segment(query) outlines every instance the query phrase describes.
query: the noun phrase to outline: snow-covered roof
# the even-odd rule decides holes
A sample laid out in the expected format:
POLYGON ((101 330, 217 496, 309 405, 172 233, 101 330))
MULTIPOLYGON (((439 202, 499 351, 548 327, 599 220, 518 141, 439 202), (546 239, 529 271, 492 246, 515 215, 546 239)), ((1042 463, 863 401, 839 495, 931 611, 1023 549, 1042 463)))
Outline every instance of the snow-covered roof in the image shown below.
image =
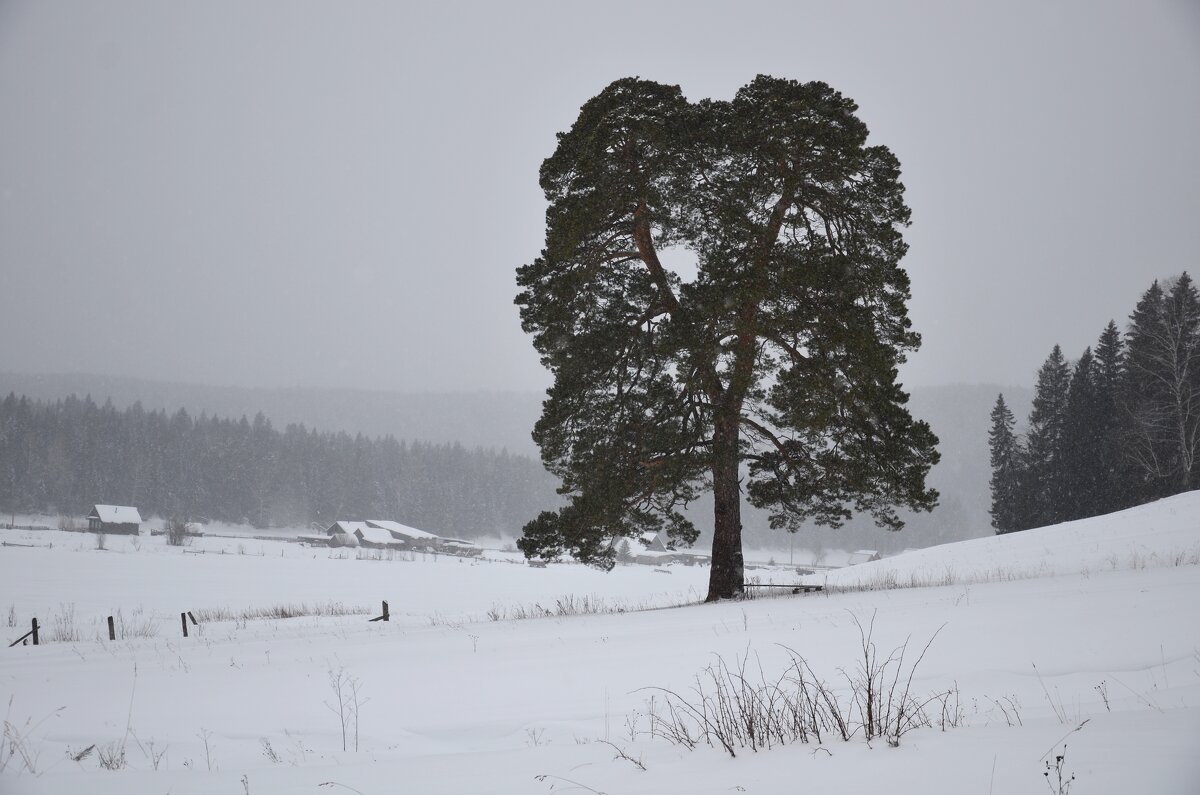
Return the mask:
POLYGON ((372 527, 366 522, 354 523, 359 526, 354 529, 354 534, 360 538, 364 542, 379 544, 389 544, 394 543, 395 539, 388 531, 382 528, 372 527))
POLYGON ((331 525, 325 532, 329 535, 333 535, 337 533, 343 533, 353 535, 358 529, 368 528, 367 522, 358 521, 338 520, 331 525))
MULTIPOLYGON (((653 531, 649 531, 627 539, 630 544, 630 551, 636 554, 641 551, 666 551, 666 546, 659 534, 653 531)), ((621 541, 616 541, 619 547, 621 541)))
POLYGON ((137 508, 128 506, 102 505, 96 504, 90 517, 94 516, 106 524, 140 524, 142 519, 137 508))
POLYGON ((407 526, 395 521, 387 520, 368 520, 365 524, 375 528, 379 528, 385 530, 390 533, 393 537, 405 539, 420 540, 434 540, 440 538, 432 533, 407 526))

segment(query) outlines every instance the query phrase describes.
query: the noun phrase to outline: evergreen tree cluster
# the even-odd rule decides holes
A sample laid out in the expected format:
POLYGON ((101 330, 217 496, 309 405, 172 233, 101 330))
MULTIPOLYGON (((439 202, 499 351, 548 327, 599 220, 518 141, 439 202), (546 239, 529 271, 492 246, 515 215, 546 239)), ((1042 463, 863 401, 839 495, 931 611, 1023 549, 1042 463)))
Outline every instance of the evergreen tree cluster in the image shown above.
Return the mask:
POLYGON ((136 505, 143 514, 251 524, 257 527, 325 525, 339 519, 387 518, 449 536, 513 535, 530 514, 557 504, 553 482, 536 461, 502 451, 466 449, 459 444, 435 444, 321 432, 293 424, 278 432, 263 415, 237 420, 146 410, 138 403, 123 411, 76 396, 50 403, 10 394, 0 404, 0 509, 11 512, 85 513, 95 503, 136 505))
POLYGON ((991 415, 992 525, 1002 533, 1107 513, 1200 487, 1195 458, 1200 451, 1200 296, 1187 272, 1163 285, 1156 281, 1140 298, 1123 336, 1111 320, 1093 349, 1087 348, 1072 367, 1057 344, 1039 370, 1027 432, 1022 436, 1015 433, 1015 417, 1000 394, 991 415))

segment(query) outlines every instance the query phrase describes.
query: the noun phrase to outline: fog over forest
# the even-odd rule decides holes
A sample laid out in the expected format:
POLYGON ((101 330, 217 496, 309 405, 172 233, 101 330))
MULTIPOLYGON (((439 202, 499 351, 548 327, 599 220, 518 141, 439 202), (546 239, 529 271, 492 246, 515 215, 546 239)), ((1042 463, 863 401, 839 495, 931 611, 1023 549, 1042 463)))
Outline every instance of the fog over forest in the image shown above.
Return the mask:
MULTIPOLYGON (((369 437, 391 436, 401 441, 461 445, 468 451, 479 448, 510 452, 513 475, 496 483, 522 483, 519 493, 491 498, 508 506, 502 510, 481 507, 479 494, 444 490, 437 496, 442 505, 397 506, 400 517, 413 523, 432 521, 435 529, 448 531, 450 526, 463 535, 520 534, 520 522, 553 505, 553 479, 541 470, 529 432, 540 411, 541 396, 535 393, 497 392, 408 394, 365 390, 263 389, 205 386, 116 377, 0 373, 0 397, 12 393, 51 403, 70 395, 89 396, 100 406, 109 400, 119 410, 140 402, 145 410, 164 410, 169 415, 182 408, 195 418, 201 415, 236 420, 262 412, 278 432, 295 423, 325 433, 363 434, 369 437)), ((841 529, 807 527, 792 540, 784 531, 769 530, 766 513, 744 504, 747 545, 781 550, 793 543, 820 548, 872 548, 894 551, 990 534, 987 432, 989 411, 999 391, 1003 391, 1019 416, 1024 416, 1030 397, 1029 388, 977 385, 914 388, 910 405, 916 417, 929 421, 940 440, 941 462, 931 470, 930 483, 941 492, 940 506, 931 514, 908 515, 908 527, 895 534, 880 529, 867 520, 855 519, 841 529)), ((702 550, 708 542, 711 502, 703 496, 689 511, 703 535, 695 547, 702 550)), ((303 526, 305 517, 289 512, 290 521, 303 526)), ((112 498, 96 495, 93 502, 112 498)))

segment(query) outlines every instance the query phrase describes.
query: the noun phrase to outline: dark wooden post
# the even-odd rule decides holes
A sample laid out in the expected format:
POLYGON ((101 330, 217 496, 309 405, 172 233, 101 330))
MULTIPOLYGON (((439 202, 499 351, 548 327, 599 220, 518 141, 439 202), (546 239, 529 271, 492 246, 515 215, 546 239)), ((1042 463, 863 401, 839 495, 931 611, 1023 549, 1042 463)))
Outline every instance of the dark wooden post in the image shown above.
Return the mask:
POLYGON ((386 622, 390 620, 389 610, 388 603, 385 599, 382 603, 382 620, 386 622))
POLYGON ((114 618, 110 615, 107 619, 108 632, 110 641, 115 641, 115 633, 114 618))
POLYGON ((33 645, 39 645, 39 628, 37 619, 33 617, 32 622, 32 628, 31 633, 33 645))
POLYGON ((187 615, 191 622, 193 626, 198 626, 198 622, 195 618, 191 611, 187 611, 186 615, 187 615))
POLYGON ((180 614, 181 621, 182 633, 183 637, 188 637, 188 631, 186 611, 180 614))

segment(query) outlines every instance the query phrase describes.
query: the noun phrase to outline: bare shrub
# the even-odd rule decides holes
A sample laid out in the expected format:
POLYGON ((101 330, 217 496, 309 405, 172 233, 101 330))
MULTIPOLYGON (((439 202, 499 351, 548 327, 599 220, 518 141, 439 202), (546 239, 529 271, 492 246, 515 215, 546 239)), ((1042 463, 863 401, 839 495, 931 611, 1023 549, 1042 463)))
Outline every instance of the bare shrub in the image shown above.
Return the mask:
POLYGON ((352 732, 355 751, 359 750, 359 718, 360 708, 370 699, 363 699, 361 695, 361 681, 346 672, 344 668, 339 667, 336 672, 332 668, 328 672, 329 682, 335 703, 324 702, 326 707, 339 718, 343 743, 343 751, 348 750, 348 737, 352 732))
MULTIPOLYGON (((133 610, 128 618, 124 615, 122 610, 118 609, 113 615, 115 632, 117 639, 148 638, 157 637, 159 627, 152 617, 145 614, 144 607, 139 607, 133 610)), ((103 627, 97 635, 98 639, 103 640, 107 639, 107 627, 103 627)))
POLYGON ((641 756, 635 757, 632 756, 613 742, 602 739, 598 741, 607 745, 613 748, 616 753, 614 760, 619 759, 623 759, 629 762, 644 772, 647 770, 641 756))
POLYGON ((121 741, 114 741, 96 748, 98 761, 102 769, 109 770, 120 770, 125 768, 127 764, 125 743, 121 741))
POLYGON ((339 601, 332 601, 323 603, 299 603, 281 604, 264 607, 249 607, 239 610, 221 607, 195 610, 193 614, 199 622, 230 621, 243 621, 255 619, 283 619, 312 616, 320 616, 331 617, 370 614, 372 610, 363 606, 346 605, 339 601))
POLYGON ((1076 780, 1073 773, 1068 773, 1065 768, 1067 746, 1064 742, 1062 752, 1054 757, 1053 763, 1046 761, 1045 766, 1044 778, 1050 791, 1056 795, 1069 795, 1072 783, 1076 780))
POLYGON ((275 764, 281 763, 282 759, 274 749, 269 739, 265 737, 259 739, 263 750, 263 755, 271 762, 275 764))
POLYGON ((79 642, 81 638, 75 622, 75 606, 73 602, 69 604, 60 604, 59 610, 52 618, 52 625, 45 639, 51 642, 79 642))
POLYGON ((0 772, 4 772, 9 763, 15 758, 19 759, 24 770, 36 775, 38 771, 38 751, 31 749, 28 740, 29 720, 22 727, 5 720, 3 724, 3 731, 0 735, 0 772))
POLYGON ((644 611, 664 606, 676 607, 691 603, 686 601, 675 602, 667 605, 660 605, 650 602, 607 601, 594 595, 580 596, 569 594, 556 599, 552 606, 544 606, 539 603, 507 605, 496 603, 485 614, 487 619, 493 622, 582 615, 615 614, 644 611))
POLYGON ((168 746, 164 746, 160 749, 156 749, 156 741, 152 737, 144 745, 140 743, 139 744, 147 758, 151 762, 152 766, 155 771, 159 770, 160 765, 167 752, 168 746))
POLYGON ((1005 696, 995 699, 985 696, 993 705, 994 710, 1000 712, 1009 727, 1019 726, 1023 726, 1023 722, 1020 715, 1020 705, 1015 695, 1010 696, 1005 696))
POLYGON ((95 534, 95 548, 98 550, 106 550, 106 535, 101 532, 95 534))
POLYGON ((882 736, 892 745, 898 745, 902 734, 918 725, 931 725, 923 709, 930 701, 918 702, 910 696, 913 674, 942 628, 934 633, 909 668, 907 677, 901 681, 904 671, 904 659, 908 650, 908 640, 881 662, 873 641, 874 613, 868 626, 864 628, 858 617, 851 614, 860 635, 862 659, 855 675, 843 673, 854 697, 865 736, 867 740, 882 736))
POLYGON ((914 661, 906 664, 908 641, 882 658, 872 642, 874 620, 866 627, 855 617, 860 634, 862 658, 855 672, 842 671, 847 688, 839 691, 816 675, 804 656, 785 647, 791 663, 775 678, 767 677, 757 657, 752 668, 749 654, 730 665, 720 657, 696 675, 690 698, 664 688, 646 688, 664 696, 661 702, 652 697, 648 705, 649 734, 691 749, 701 744, 721 748, 734 757, 740 749, 763 750, 794 742, 823 742, 828 736, 847 741, 860 734, 867 740, 882 737, 891 745, 898 745, 902 736, 916 727, 938 725, 943 729, 961 725, 962 713, 957 686, 920 698, 913 696, 911 687, 914 674, 940 629, 930 638, 914 661))
POLYGON ((202 741, 204 748, 207 771, 212 772, 214 768, 214 761, 209 741, 212 736, 212 732, 202 727, 200 732, 196 736, 202 741))
POLYGON ((23 770, 35 775, 40 773, 39 761, 41 751, 40 746, 31 745, 30 739, 41 725, 51 718, 59 716, 66 707, 61 707, 49 713, 36 723, 30 717, 20 724, 10 721, 14 696, 10 695, 2 732, 0 732, 0 773, 4 772, 8 765, 15 759, 19 760, 23 770))

